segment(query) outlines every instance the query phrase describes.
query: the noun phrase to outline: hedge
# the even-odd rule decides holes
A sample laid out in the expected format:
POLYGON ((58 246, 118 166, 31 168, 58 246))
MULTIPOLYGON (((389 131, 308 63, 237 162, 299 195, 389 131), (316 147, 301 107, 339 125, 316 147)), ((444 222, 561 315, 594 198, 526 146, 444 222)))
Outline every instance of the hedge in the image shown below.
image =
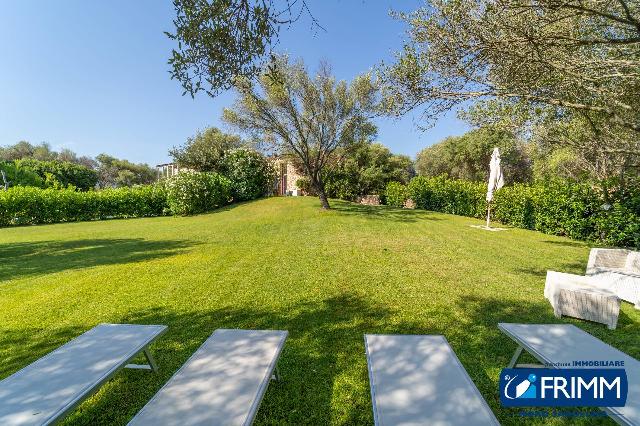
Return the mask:
MULTIPOLYGON (((601 194, 586 183, 558 182, 548 182, 534 185, 517 184, 497 190, 492 206, 492 216, 494 220, 517 227, 539 231, 549 234, 567 236, 574 239, 597 242, 604 245, 632 247, 640 248, 640 189, 636 189, 609 193, 606 201, 601 194)), ((418 208, 478 218, 486 218, 486 184, 483 183, 449 179, 445 177, 428 177, 420 176, 411 180, 406 189, 406 195, 413 200, 418 208)), ((393 191, 400 192, 398 187, 393 191)))
POLYGON ((0 226, 21 225, 92 220, 115 218, 127 218, 149 216, 158 216, 164 214, 167 206, 164 188, 160 185, 145 186, 126 188, 108 189, 97 191, 82 192, 69 189, 44 189, 33 187, 12 187, 5 191, 0 191, 0 226))
POLYGON ((71 185, 82 191, 87 191, 93 189, 96 185, 98 181, 98 172, 81 165, 69 162, 64 162, 55 160, 49 161, 43 161, 32 159, 23 159, 21 160, 15 160, 16 165, 32 170, 51 186, 55 182, 63 187, 71 185), (55 181, 49 182, 51 180, 55 181))

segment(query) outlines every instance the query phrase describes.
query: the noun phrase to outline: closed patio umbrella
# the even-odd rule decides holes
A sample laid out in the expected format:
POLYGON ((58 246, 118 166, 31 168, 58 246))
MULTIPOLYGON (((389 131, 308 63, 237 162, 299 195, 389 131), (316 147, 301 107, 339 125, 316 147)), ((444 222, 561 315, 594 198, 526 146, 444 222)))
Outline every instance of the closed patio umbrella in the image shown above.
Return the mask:
POLYGON ((487 192, 486 199, 488 203, 487 220, 486 227, 489 228, 490 223, 490 219, 491 203, 494 196, 494 192, 501 188, 504 184, 503 175, 502 176, 500 153, 498 148, 496 147, 493 151, 490 163, 490 172, 487 192))

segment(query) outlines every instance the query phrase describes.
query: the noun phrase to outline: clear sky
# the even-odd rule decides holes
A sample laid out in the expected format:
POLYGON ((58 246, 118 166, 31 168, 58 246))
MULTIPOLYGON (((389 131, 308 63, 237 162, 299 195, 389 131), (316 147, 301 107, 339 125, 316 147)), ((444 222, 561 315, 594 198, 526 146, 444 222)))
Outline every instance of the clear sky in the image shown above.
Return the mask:
MULTIPOLYGON (((167 61, 173 44, 162 31, 172 30, 173 7, 170 1, 150 0, 87 1, 81 0, 50 1, 42 0, 0 1, 3 10, 0 18, 0 146, 26 140, 35 143, 46 141, 55 149, 67 147, 82 155, 95 155, 104 152, 133 161, 154 164, 168 161, 167 148, 182 143, 198 129, 214 125, 229 131, 220 120, 222 108, 231 104, 234 98, 232 93, 224 93, 214 99, 201 95, 196 97, 182 96, 180 84, 169 79, 167 61)), ((393 51, 401 47, 404 36, 404 26, 387 15, 391 7, 413 10, 420 5, 418 1, 308 0, 312 11, 326 31, 311 31, 309 20, 305 18, 283 33, 278 50, 303 59, 312 70, 320 60, 328 61, 339 78, 348 80, 372 67, 383 59, 390 60, 393 51)), ((408 116, 400 120, 378 119, 379 141, 390 147, 392 151, 413 156, 421 149, 450 135, 463 133, 468 127, 450 114, 439 121, 435 127, 423 133, 414 126, 419 115, 408 116)))

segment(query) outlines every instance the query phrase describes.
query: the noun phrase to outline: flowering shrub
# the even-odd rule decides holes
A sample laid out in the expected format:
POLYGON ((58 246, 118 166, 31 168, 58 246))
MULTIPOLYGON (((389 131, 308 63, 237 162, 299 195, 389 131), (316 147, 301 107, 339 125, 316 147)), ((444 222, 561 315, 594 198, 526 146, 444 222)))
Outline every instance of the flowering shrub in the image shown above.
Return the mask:
POLYGON ((232 193, 231 188, 231 181, 225 177, 215 172, 183 172, 172 177, 165 182, 165 186, 167 195, 167 201, 169 212, 178 215, 188 215, 206 212, 228 204, 231 200, 232 193))
POLYGON ((407 186, 401 183, 392 181, 388 183, 386 187, 385 194, 386 204, 390 206, 397 207, 403 207, 405 202, 407 198, 407 186))
POLYGON ((271 190, 271 186, 275 179, 275 172, 264 156, 257 152, 249 149, 240 148, 226 152, 222 161, 222 174, 230 180, 232 193, 234 201, 243 201, 256 199, 265 195, 271 190))

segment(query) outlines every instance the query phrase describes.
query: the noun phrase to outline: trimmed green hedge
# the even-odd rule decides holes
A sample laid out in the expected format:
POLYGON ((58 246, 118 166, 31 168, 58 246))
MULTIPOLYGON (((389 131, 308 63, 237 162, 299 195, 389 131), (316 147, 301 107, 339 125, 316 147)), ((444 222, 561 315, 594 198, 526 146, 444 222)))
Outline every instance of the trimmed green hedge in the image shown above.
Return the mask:
MULTIPOLYGON (((503 188, 496 192, 492 207, 492 216, 494 220, 517 227, 539 231, 549 234, 566 236, 579 240, 594 241, 604 245, 634 247, 640 248, 640 189, 609 193, 607 201, 588 184, 565 182, 549 182, 543 184, 529 185, 517 184, 503 188)), ((411 180, 407 187, 407 197, 413 199, 418 208, 478 218, 486 218, 486 184, 483 183, 449 179, 445 177, 428 177, 420 176, 411 180)), ((401 192, 399 188, 394 188, 395 192, 401 192)))
POLYGON ((0 226, 21 225, 92 220, 114 218, 126 218, 162 215, 166 210, 166 194, 162 186, 158 185, 111 189, 99 191, 80 192, 69 189, 44 189, 33 187, 12 187, 5 191, 0 191, 0 226))

